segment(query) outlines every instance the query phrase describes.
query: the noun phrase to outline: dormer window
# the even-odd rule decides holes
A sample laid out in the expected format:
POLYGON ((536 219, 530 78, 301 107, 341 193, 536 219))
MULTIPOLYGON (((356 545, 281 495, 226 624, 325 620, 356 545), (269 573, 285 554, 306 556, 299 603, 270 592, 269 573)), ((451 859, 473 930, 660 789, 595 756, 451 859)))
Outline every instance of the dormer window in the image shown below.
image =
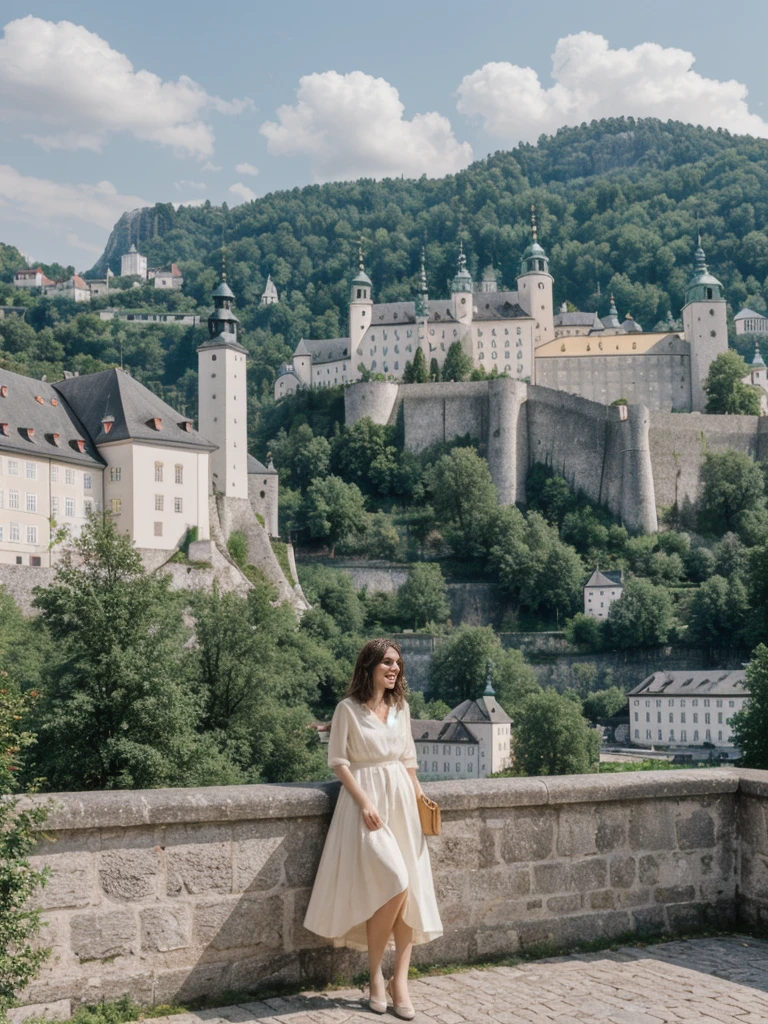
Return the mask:
POLYGON ((28 427, 20 428, 20 431, 25 438, 30 441, 33 441, 35 432, 34 428, 28 427))
POLYGON ((8 436, 9 432, 9 425, 6 423, 0 423, 0 433, 4 435, 4 436, 8 436))
POLYGON ((149 421, 149 425, 151 425, 154 429, 158 431, 162 430, 162 418, 158 417, 154 417, 149 421))
POLYGON ((114 423, 114 416, 105 416, 102 420, 102 428, 104 433, 107 434, 111 431, 114 423))
POLYGON ((36 396, 35 397, 35 401, 42 405, 43 403, 44 405, 44 400, 42 396, 38 395, 36 396))
POLYGON ((86 445, 84 439, 75 439, 75 445, 79 453, 85 453, 86 445))
POLYGON ((8 393, 8 386, 6 385, 0 385, 0 397, 7 397, 8 393))
POLYGON ((52 433, 50 436, 51 443, 57 446, 60 446, 60 434, 56 433, 52 433))
POLYGON ((179 425, 184 431, 188 432, 192 432, 192 422, 189 420, 182 420, 179 425))

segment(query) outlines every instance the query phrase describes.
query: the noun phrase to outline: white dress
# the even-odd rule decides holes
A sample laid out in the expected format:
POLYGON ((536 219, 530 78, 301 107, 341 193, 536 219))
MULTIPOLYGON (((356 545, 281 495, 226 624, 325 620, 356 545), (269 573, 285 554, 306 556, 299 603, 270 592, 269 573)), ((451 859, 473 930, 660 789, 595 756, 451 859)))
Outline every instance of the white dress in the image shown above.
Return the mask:
MULTIPOLYGON (((328 766, 347 765, 370 798, 384 825, 378 830, 367 829, 358 805, 342 785, 330 825, 303 925, 315 934, 334 939, 334 946, 348 946, 361 950, 367 950, 366 922, 382 904, 407 889, 408 895, 403 914, 404 921, 413 928, 415 945, 440 937, 443 931, 435 896, 427 842, 421 827, 414 788, 406 768, 418 768, 407 701, 399 712, 391 707, 386 723, 354 698, 346 698, 337 705, 332 721, 328 752, 328 766)), ((389 948, 395 943, 390 935, 389 948)))

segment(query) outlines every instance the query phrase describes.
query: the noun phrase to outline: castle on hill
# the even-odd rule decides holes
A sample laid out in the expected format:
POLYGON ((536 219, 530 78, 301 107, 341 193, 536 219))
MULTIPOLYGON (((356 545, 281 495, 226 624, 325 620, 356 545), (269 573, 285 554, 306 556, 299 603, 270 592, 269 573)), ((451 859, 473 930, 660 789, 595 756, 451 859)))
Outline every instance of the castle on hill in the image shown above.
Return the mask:
POLYGON ((49 383, 0 369, 0 565, 51 567, 61 556, 64 545, 56 540, 61 526, 76 537, 93 511, 110 510, 120 531, 130 537, 151 569, 163 564, 191 538, 190 557, 237 574, 226 552, 226 541, 234 529, 246 534, 249 562, 261 568, 278 588, 282 598, 305 608, 303 597, 283 575, 269 541, 278 534, 278 477, 273 465, 266 467, 247 453, 246 349, 238 341, 239 321, 232 308, 234 296, 224 276, 213 294, 214 308, 208 317, 208 337, 198 348, 198 427, 121 369, 111 369, 49 383))
MULTIPOLYGON (((693 272, 688 282, 682 316, 683 330, 670 328, 646 332, 628 313, 622 322, 612 298, 608 316, 553 308, 553 282, 548 256, 538 240, 534 218, 531 243, 522 255, 515 291, 500 287, 494 269, 487 269, 478 287, 472 280, 461 248, 449 298, 435 299, 428 295, 423 258, 418 293, 412 302, 374 303, 372 282, 365 271, 361 252, 358 272, 350 286, 349 337, 321 340, 300 340, 290 364, 283 365, 273 387, 276 400, 302 387, 326 387, 358 381, 363 375, 380 374, 394 381, 401 380, 407 365, 421 348, 428 367, 434 359, 441 369, 451 345, 458 342, 475 365, 488 373, 496 370, 518 380, 577 395, 607 406, 620 399, 661 412, 703 411, 707 402, 703 386, 713 360, 728 349, 726 303, 721 282, 709 272, 700 242, 695 252, 693 272)), ((757 362, 746 379, 766 389, 764 367, 757 352, 757 362)))

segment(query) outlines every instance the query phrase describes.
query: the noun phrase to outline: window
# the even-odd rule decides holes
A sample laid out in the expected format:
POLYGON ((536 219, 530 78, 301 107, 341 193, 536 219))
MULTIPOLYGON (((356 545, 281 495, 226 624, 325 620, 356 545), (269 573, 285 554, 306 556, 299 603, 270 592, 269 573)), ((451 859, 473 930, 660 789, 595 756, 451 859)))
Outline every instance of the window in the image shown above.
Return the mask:
POLYGON ((14 489, 10 489, 8 493, 8 509, 20 509, 20 504, 19 491, 14 489))
POLYGON ((26 493, 26 511, 30 513, 37 513, 37 495, 33 493, 26 493))
POLYGON ((118 498, 113 498, 111 502, 111 510, 114 515, 120 515, 122 510, 122 499, 118 498))
POLYGON ((669 732, 669 739, 670 741, 674 741, 674 729, 670 729, 669 732))
POLYGON ((718 708, 722 708, 723 704, 723 703, 722 699, 717 699, 716 702, 716 707, 718 708))
POLYGON ((154 536, 159 537, 163 536, 163 523, 160 521, 156 521, 154 524, 154 536))
POLYGON ((639 729, 635 729, 634 732, 634 737, 637 739, 639 739, 639 729))
POLYGON ((75 517, 75 500, 72 498, 65 498, 65 515, 68 517, 75 517))
POLYGON ((93 509, 93 500, 89 498, 85 498, 83 505, 83 516, 91 516, 93 509))
POLYGON ((638 712, 634 712, 634 720, 636 723, 639 719, 639 715, 638 712))
POLYGON ((706 741, 710 741, 711 743, 711 731, 712 730, 709 729, 705 730, 705 735, 706 741))
POLYGON ((121 482, 121 467, 110 467, 110 482, 121 482))
POLYGON ((38 526, 29 526, 29 524, 26 528, 26 540, 27 544, 33 545, 37 545, 38 541, 38 526))
POLYGON ((461 748, 460 746, 456 746, 455 751, 456 756, 459 756, 461 752, 461 748))
POLYGON ((57 466, 51 466, 50 476, 51 482, 58 482, 59 476, 59 470, 57 466))
POLYGON ((645 717, 646 722, 650 722, 651 718, 651 714, 648 710, 647 712, 646 710, 645 717))
POLYGON ((164 496, 155 494, 155 511, 164 511, 164 496))
POLYGON ((19 476, 19 464, 18 460, 8 459, 8 474, 19 476))
POLYGON ((12 542, 20 542, 20 527, 18 523, 14 523, 10 523, 9 540, 12 542))
POLYGON ((723 723, 723 714, 722 712, 718 712, 717 717, 718 721, 718 725, 723 723))
POLYGON ((57 515, 59 511, 59 497, 52 497, 51 502, 51 509, 53 516, 57 515))
POLYGON ((177 464, 175 467, 175 484, 183 484, 183 465, 177 464))
POLYGON ((671 725, 674 721, 674 714, 675 713, 671 712, 669 714, 669 721, 671 725))
POLYGON ((444 762, 444 772, 447 773, 450 771, 450 766, 449 762, 444 762))
POLYGON ((693 699, 692 702, 692 706, 697 707, 699 702, 698 703, 698 699, 693 699))
POLYGON ((662 702, 660 699, 656 699, 655 703, 656 707, 660 707, 662 706, 662 702))
POLYGON ((473 754, 474 756, 474 747, 472 746, 471 745, 468 749, 468 755, 472 756, 473 754))
POLYGON ((710 706, 710 700, 708 699, 704 699, 703 703, 705 708, 710 706))
POLYGON ((460 763, 456 763, 456 771, 458 774, 461 770, 461 766, 460 763))
POLYGON ((473 764, 470 762, 468 765, 467 769, 469 773, 473 772, 473 764))
POLYGON ((439 751, 438 745, 436 743, 433 747, 432 753, 436 755, 439 751))
POLYGON ((723 733, 721 729, 719 732, 718 730, 718 740, 721 741, 722 741, 723 737, 723 733))
POLYGON ((83 473, 83 484, 84 490, 91 490, 93 485, 92 484, 92 474, 88 473, 83 473))
POLYGON ((694 730, 693 736, 694 742, 698 742, 699 740, 699 732, 698 730, 694 730))
POLYGON ((686 714, 685 712, 681 712, 681 724, 685 724, 686 722, 686 714))
POLYGON ((156 462, 155 465, 155 477, 154 475, 155 482, 163 482, 163 462, 156 462))
POLYGON ((736 705, 735 704, 734 700, 729 700, 729 707, 732 708, 736 705))
POLYGON ((660 742, 663 738, 662 730, 660 728, 658 731, 658 739, 660 742))
POLYGON ((65 484, 70 485, 75 485, 75 471, 71 469, 65 469, 65 484))
POLYGON ((709 712, 706 712, 704 716, 705 724, 710 724, 710 717, 711 717, 709 712))
POLYGON ((438 762, 434 761, 432 763, 432 771, 436 773, 438 770, 438 762))
POLYGON ((680 736, 681 742, 687 742, 687 730, 683 729, 681 730, 681 734, 680 736))
POLYGON ((183 499, 180 497, 174 497, 174 513, 183 513, 183 499))
POLYGON ((647 740, 651 740, 652 738, 652 734, 650 729, 647 729, 645 735, 645 736, 647 740))
POLYGON ((668 706, 674 706, 674 698, 670 698, 669 700, 668 698, 668 706))
POLYGON ((26 461, 26 478, 34 480, 37 479, 37 463, 30 461, 26 461))
POLYGON ((698 712, 694 712, 693 715, 693 724, 697 724, 699 720, 699 716, 698 712))
POLYGON ((661 711, 657 711, 657 723, 660 724, 662 720, 662 715, 661 711))

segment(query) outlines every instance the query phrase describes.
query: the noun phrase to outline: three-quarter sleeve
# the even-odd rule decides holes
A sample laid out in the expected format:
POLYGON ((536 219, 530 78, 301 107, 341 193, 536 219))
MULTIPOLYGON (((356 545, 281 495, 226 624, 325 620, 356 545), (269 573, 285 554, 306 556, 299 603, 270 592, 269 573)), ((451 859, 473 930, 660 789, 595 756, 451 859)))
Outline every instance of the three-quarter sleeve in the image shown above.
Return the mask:
POLYGON ((403 705, 403 709, 405 713, 405 743, 403 752, 400 758, 406 768, 411 768, 418 769, 419 764, 412 732, 410 710, 408 703, 404 700, 403 705))
POLYGON ((328 766, 332 768, 341 765, 350 766, 347 749, 349 728, 349 710, 341 701, 335 709, 331 724, 328 748, 328 766))

